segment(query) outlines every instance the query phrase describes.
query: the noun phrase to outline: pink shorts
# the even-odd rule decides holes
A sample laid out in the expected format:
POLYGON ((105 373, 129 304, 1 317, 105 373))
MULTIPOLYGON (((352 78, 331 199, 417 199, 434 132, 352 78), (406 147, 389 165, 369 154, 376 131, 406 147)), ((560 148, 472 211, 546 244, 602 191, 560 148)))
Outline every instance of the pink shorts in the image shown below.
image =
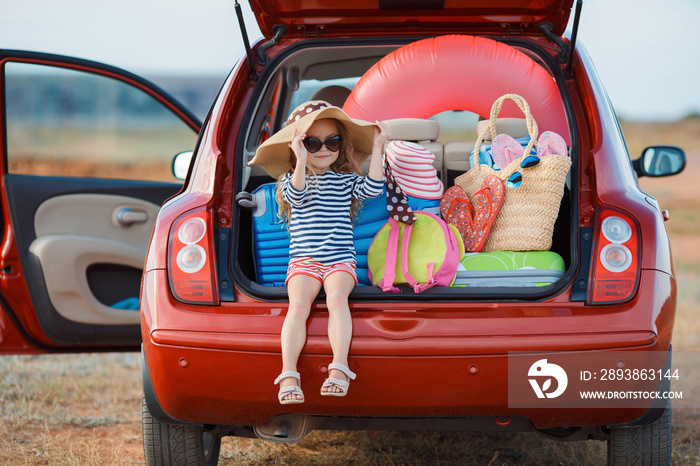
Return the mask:
POLYGON ((285 286, 290 278, 299 274, 307 275, 316 279, 323 283, 328 276, 335 272, 342 271, 349 273, 353 278, 357 286, 358 281, 356 274, 356 263, 353 261, 343 262, 327 265, 322 264, 319 262, 310 258, 301 257, 290 260, 287 273, 287 277, 285 281, 285 286))

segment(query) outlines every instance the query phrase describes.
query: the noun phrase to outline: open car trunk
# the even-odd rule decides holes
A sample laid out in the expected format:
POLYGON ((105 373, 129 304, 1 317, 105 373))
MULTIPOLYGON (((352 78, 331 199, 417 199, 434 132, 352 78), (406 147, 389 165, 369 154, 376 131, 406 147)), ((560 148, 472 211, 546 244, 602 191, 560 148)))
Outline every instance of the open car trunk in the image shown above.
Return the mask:
MULTIPOLYGON (((524 275, 535 278, 523 279, 510 272, 485 272, 483 280, 459 279, 451 287, 433 287, 419 294, 405 286, 400 294, 385 294, 366 278, 366 248, 376 232, 362 227, 362 210, 356 232, 359 286, 351 293, 351 300, 396 299, 400 300, 543 299, 555 295, 576 276, 578 240, 575 186, 576 167, 575 126, 570 123, 571 111, 560 68, 553 57, 558 51, 543 39, 540 43, 518 39, 488 39, 471 36, 442 36, 434 39, 410 40, 400 43, 377 40, 358 41, 328 40, 309 41, 288 48, 269 63, 259 80, 253 100, 260 105, 247 115, 246 140, 239 139, 236 157, 236 206, 233 224, 238 226, 232 251, 234 280, 251 294, 263 299, 286 299, 284 280, 288 260, 286 227, 280 223, 274 198, 274 180, 258 166, 247 166, 259 145, 283 125, 292 109, 309 100, 325 100, 344 109, 352 117, 370 121, 397 121, 409 119, 410 125, 396 124, 397 131, 390 131, 390 138, 416 142, 435 154, 434 165, 446 191, 456 178, 470 169, 469 156, 476 140, 495 100, 503 94, 521 94, 529 104, 540 132, 553 131, 561 135, 574 162, 568 176, 554 229, 551 249, 545 261, 557 262, 554 272, 547 271, 539 279, 535 267, 525 265, 524 275)), ((524 115, 516 106, 505 104, 498 118, 525 120, 524 115)), ((364 203, 363 211, 385 205, 384 195, 364 203)), ((528 136, 527 127, 515 120, 513 134, 514 138, 528 136)), ((438 210, 436 202, 424 204, 426 210, 438 210)))

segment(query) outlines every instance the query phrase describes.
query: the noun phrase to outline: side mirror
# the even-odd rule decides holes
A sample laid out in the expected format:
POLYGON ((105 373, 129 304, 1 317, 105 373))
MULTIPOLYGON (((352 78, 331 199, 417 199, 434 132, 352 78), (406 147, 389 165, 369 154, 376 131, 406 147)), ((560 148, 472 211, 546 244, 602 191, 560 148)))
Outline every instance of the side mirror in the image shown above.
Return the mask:
POLYGON ((652 146, 644 149, 640 157, 633 161, 633 167, 638 176, 660 177, 671 176, 679 173, 686 167, 686 157, 685 153, 681 148, 674 146, 652 146))
POLYGON ((185 180, 188 172, 191 160, 193 156, 193 151, 190 150, 179 153, 174 157, 172 165, 172 170, 173 176, 177 179, 181 180, 185 180))

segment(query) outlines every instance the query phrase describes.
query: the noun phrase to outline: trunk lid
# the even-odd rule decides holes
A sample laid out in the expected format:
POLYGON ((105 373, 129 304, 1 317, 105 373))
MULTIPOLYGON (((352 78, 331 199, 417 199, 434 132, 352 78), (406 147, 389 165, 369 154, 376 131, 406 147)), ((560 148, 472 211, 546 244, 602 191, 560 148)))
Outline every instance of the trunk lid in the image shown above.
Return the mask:
POLYGON ((560 36, 564 33, 574 0, 371 0, 358 0, 351 2, 339 2, 335 0, 298 0, 292 1, 270 0, 249 0, 262 34, 268 39, 274 35, 273 26, 280 24, 287 26, 289 36, 321 35, 327 37, 352 35, 357 37, 370 36, 380 36, 385 33, 395 35, 398 29, 405 34, 436 35, 454 33, 479 35, 512 34, 542 35, 538 24, 551 22, 553 34, 560 36))

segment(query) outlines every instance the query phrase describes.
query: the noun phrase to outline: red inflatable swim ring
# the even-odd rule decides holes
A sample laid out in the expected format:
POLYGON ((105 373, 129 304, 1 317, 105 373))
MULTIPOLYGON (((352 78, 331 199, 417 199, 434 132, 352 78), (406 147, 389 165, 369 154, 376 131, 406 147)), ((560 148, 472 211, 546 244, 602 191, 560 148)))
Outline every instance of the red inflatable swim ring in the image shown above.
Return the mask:
MULTIPOLYGON (((509 93, 519 94, 526 99, 541 133, 548 130, 557 132, 569 143, 568 127, 558 88, 552 76, 531 58, 513 47, 491 39, 462 35, 448 35, 416 41, 400 48, 385 56, 363 75, 342 107, 351 117, 371 121, 405 117, 428 118, 440 112, 451 110, 466 110, 488 118, 492 105, 501 95, 509 93)), ((499 116, 523 118, 522 112, 513 103, 506 103, 499 116)))

